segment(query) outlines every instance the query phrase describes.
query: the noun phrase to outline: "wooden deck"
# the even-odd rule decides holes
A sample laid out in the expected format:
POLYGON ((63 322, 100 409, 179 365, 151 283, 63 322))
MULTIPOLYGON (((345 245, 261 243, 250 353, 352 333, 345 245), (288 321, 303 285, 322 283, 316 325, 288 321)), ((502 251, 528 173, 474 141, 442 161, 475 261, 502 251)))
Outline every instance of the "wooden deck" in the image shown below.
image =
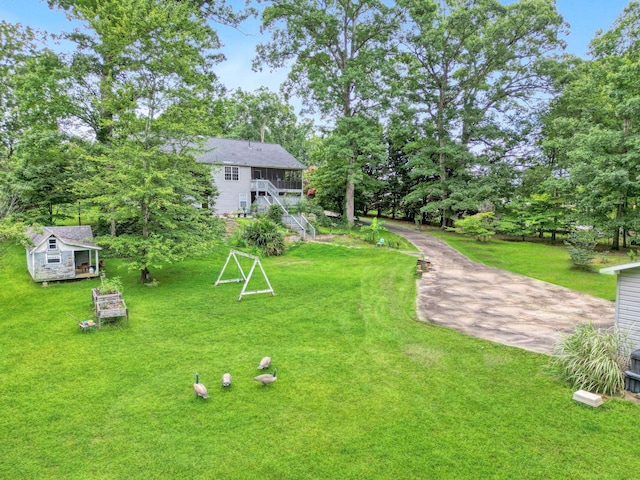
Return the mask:
POLYGON ((76 269, 75 272, 75 277, 73 278, 79 279, 90 278, 94 278, 99 277, 99 273, 92 273, 83 271, 80 269, 76 269))

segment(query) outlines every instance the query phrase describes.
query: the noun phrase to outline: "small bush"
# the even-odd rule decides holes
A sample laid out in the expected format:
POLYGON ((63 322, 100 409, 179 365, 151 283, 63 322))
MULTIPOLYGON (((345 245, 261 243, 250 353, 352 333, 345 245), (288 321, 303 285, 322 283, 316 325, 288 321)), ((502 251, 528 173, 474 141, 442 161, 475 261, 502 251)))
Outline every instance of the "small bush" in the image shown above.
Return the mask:
POLYGON ((627 368, 630 350, 626 337, 616 328, 601 330, 590 323, 577 326, 575 330, 556 345, 555 350, 556 355, 552 360, 552 364, 559 377, 573 388, 609 395, 619 395, 623 393, 625 384, 624 371, 627 368))
POLYGON ((97 288, 101 295, 105 295, 118 293, 122 293, 123 289, 122 283, 119 277, 115 277, 111 278, 106 278, 102 279, 101 286, 97 288))
POLYGON ((592 229, 582 229, 572 231, 569 236, 569 239, 564 242, 568 248, 571 261, 575 267, 587 269, 596 256, 595 248, 599 237, 596 231, 592 229))
POLYGON ((361 231, 365 233, 364 237, 367 242, 376 243, 381 233, 389 231, 384 227, 383 228, 384 221, 379 220, 377 217, 374 217, 369 225, 365 225, 361 227, 361 231))
POLYGON ((402 243, 398 240, 392 239, 388 239, 387 241, 386 239, 386 244, 389 248, 398 249, 400 248, 401 244, 402 243))
POLYGON ((282 207, 276 204, 270 206, 265 215, 266 219, 278 225, 282 224, 282 219, 283 211, 282 207))
POLYGON ((463 235, 472 237, 479 241, 489 241, 491 237, 495 234, 495 226, 497 223, 493 212, 485 212, 472 215, 456 221, 452 230, 463 235))
POLYGON ((265 256, 278 256, 284 254, 285 248, 285 242, 283 233, 278 229, 278 225, 267 219, 263 219, 249 224, 245 227, 241 237, 246 241, 248 245, 259 248, 265 256))

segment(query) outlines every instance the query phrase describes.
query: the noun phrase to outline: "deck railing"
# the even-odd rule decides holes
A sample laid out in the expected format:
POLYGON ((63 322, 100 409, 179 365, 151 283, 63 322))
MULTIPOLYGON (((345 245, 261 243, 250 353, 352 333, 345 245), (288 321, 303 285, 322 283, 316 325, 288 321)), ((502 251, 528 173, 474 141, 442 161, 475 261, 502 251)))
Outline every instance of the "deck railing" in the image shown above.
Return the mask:
MULTIPOLYGON (((263 192, 266 194, 259 197, 265 201, 268 205, 277 204, 283 209, 282 222, 290 228, 299 232, 304 241, 308 233, 314 239, 316 234, 315 229, 303 214, 291 214, 287 207, 290 207, 286 201, 282 201, 278 190, 270 181, 262 179, 252 180, 252 190, 256 192, 263 192)), ((296 204, 301 198, 296 198, 296 204)))

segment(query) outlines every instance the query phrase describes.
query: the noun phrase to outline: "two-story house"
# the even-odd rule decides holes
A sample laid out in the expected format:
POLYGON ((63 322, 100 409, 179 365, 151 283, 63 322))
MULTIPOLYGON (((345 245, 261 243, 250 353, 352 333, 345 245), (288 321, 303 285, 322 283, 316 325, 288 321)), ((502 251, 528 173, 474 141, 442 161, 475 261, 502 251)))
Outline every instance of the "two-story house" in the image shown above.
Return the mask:
POLYGON ((201 154, 196 157, 199 162, 212 165, 213 181, 219 193, 215 201, 214 210, 215 214, 233 214, 244 211, 249 212, 252 204, 257 204, 262 212, 271 204, 292 205, 301 200, 303 195, 302 174, 306 167, 283 148, 276 144, 218 138, 210 138, 203 147, 201 154))

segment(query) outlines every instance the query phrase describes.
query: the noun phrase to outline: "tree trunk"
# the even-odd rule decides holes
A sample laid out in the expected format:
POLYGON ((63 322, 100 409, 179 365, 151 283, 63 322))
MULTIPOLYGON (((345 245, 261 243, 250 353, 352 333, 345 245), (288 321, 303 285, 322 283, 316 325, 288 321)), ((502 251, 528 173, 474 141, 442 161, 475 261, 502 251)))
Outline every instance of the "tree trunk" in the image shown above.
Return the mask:
POLYGON ((351 180, 347 179, 345 198, 345 212, 348 224, 353 227, 355 220, 354 202, 355 194, 355 186, 351 180))
POLYGON ((146 283, 150 281, 151 277, 150 278, 150 273, 147 267, 146 267, 140 270, 140 279, 141 283, 146 283))
POLYGON ((614 250, 619 250, 620 248, 620 241, 619 243, 620 235, 620 227, 616 226, 614 229, 612 239, 612 245, 611 249, 614 250))
MULTIPOLYGON (((614 229, 612 241, 612 250, 620 250, 620 232, 621 228, 618 224, 614 229)), ((624 209, 624 204, 619 202, 616 214, 616 220, 618 220, 622 217, 624 209)))
POLYGON ((112 60, 110 56, 106 55, 103 58, 103 64, 101 68, 101 76, 99 84, 99 96, 100 100, 99 115, 99 121, 96 127, 96 138, 99 143, 103 144, 107 144, 111 142, 113 135, 113 128, 114 112, 111 111, 111 107, 104 107, 108 105, 113 95, 112 88, 114 77, 111 65, 112 60))

